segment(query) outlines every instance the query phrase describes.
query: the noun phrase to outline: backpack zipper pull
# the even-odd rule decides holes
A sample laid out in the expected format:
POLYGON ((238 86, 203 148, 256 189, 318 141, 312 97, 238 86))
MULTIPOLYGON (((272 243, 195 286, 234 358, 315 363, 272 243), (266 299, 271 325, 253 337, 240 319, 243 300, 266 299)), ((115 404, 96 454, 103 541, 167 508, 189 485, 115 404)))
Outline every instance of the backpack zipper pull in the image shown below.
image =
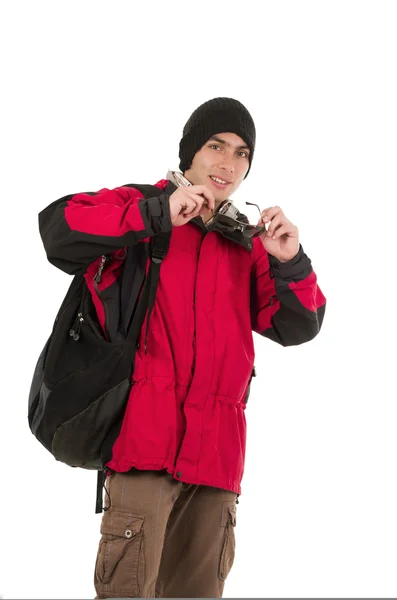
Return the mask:
POLYGON ((79 339, 80 335, 80 331, 82 324, 85 321, 81 312, 79 312, 72 328, 69 332, 69 335, 74 339, 72 340, 77 341, 79 339))

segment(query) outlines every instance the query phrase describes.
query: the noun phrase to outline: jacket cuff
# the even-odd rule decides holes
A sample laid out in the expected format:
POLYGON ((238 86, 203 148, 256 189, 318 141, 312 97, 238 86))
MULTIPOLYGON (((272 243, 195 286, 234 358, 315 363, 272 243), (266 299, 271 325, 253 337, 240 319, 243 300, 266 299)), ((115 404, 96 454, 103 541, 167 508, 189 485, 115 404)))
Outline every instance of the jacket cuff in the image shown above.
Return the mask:
POLYGON ((270 267, 270 276, 278 279, 294 281, 299 281, 304 279, 313 271, 311 261, 305 253, 304 253, 302 245, 300 243, 298 254, 292 259, 285 262, 281 262, 272 255, 268 254, 270 267))
POLYGON ((173 228, 170 211, 169 198, 169 194, 162 194, 157 197, 149 198, 142 203, 142 213, 147 223, 149 231, 154 235, 161 232, 170 232, 173 228))

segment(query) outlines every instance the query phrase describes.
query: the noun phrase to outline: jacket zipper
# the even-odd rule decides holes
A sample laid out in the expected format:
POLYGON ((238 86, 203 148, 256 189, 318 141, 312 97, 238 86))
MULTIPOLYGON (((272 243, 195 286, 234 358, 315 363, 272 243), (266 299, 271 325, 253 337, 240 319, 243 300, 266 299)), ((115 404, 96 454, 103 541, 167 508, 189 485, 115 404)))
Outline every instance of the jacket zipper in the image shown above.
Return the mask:
POLYGON ((102 277, 102 273, 106 262, 108 259, 108 255, 102 255, 101 261, 99 265, 98 269, 93 279, 96 292, 99 299, 104 309, 105 319, 104 328, 107 339, 110 340, 109 333, 107 329, 108 317, 108 312, 106 304, 103 300, 102 295, 97 285, 101 282, 102 277))

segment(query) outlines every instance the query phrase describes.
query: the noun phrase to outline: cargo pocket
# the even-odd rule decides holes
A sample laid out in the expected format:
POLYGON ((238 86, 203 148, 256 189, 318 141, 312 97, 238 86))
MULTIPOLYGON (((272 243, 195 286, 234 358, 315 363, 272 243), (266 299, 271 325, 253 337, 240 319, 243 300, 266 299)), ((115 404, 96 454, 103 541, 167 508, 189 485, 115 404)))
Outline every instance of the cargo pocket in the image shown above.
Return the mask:
POLYGON ((100 540, 95 568, 95 587, 98 594, 113 594, 117 596, 125 595, 135 597, 139 596, 144 580, 144 549, 143 528, 144 518, 117 510, 111 509, 103 514, 100 532, 102 536, 100 540))
POLYGON ((227 577, 233 565, 235 554, 235 536, 236 514, 236 505, 224 505, 223 509, 221 525, 224 529, 224 534, 219 567, 219 578, 224 581, 227 577))

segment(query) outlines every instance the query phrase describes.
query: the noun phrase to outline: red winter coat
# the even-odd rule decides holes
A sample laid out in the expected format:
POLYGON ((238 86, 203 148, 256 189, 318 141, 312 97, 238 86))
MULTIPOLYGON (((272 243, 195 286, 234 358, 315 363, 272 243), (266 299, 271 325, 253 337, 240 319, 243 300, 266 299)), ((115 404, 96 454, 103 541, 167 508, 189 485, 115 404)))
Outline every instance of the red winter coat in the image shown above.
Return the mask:
MULTIPOLYGON (((239 233, 231 240, 218 230, 208 231, 198 216, 184 226, 173 229, 168 253, 161 266, 159 284, 149 326, 146 354, 144 350, 146 318, 136 353, 132 387, 120 433, 113 447, 112 457, 107 466, 116 471, 125 472, 132 468, 166 470, 182 482, 220 487, 240 494, 245 459, 246 431, 245 413, 254 363, 253 331, 284 346, 297 345, 313 339, 320 330, 325 310, 325 299, 317 284, 317 278, 302 248, 292 261, 281 263, 266 252, 259 238, 247 241, 239 233)), ((170 182, 161 179, 157 184, 158 195, 145 199, 133 185, 67 196, 53 203, 41 214, 40 229, 48 260, 71 275, 84 269, 102 327, 107 331, 123 317, 123 301, 114 302, 106 314, 91 282, 103 255, 112 251, 114 260, 104 269, 99 289, 104 297, 116 288, 125 290, 117 298, 129 297, 149 267, 137 250, 148 244, 149 238, 157 231, 172 231, 169 208, 169 195, 177 188, 170 182)))

